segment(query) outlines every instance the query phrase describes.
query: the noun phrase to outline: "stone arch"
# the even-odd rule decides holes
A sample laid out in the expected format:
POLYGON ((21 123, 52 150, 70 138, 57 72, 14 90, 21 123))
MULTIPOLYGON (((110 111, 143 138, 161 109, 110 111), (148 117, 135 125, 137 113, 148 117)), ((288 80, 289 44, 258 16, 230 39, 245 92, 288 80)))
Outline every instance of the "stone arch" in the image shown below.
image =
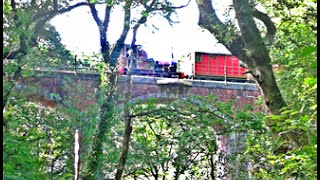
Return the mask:
MULTIPOLYGON (((227 166, 230 166, 230 162, 228 160, 226 155, 235 153, 237 152, 233 152, 232 147, 235 143, 236 139, 237 138, 235 134, 231 133, 230 135, 221 133, 222 125, 220 124, 214 124, 212 125, 214 130, 217 134, 213 140, 215 141, 217 145, 216 160, 216 171, 218 175, 221 179, 230 179, 232 175, 229 171, 227 166)), ((142 95, 132 98, 131 103, 139 101, 139 100, 143 102, 151 98, 155 98, 161 101, 158 102, 160 103, 164 102, 161 100, 168 101, 173 101, 181 99, 186 99, 190 96, 187 94, 169 94, 164 92, 160 93, 153 93, 145 95, 142 95)), ((198 100, 193 103, 198 104, 199 104, 203 101, 199 100, 198 100)), ((213 110, 216 108, 212 106, 213 110)))
POLYGON ((142 95, 132 98, 131 97, 130 103, 133 103, 140 100, 141 101, 145 101, 149 99, 154 98, 161 100, 176 101, 174 100, 185 99, 190 96, 186 95, 180 94, 169 94, 169 95, 166 93, 161 92, 159 93, 151 93, 146 95, 142 95))

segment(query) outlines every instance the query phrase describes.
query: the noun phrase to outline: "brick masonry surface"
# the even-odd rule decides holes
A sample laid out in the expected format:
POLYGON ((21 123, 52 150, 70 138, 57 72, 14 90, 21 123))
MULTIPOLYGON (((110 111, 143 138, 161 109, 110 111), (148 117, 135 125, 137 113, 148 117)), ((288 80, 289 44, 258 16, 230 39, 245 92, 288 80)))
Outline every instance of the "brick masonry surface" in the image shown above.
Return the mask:
MULTIPOLYGON (((133 76, 132 79, 131 100, 134 101, 138 99, 143 100, 150 98, 159 98, 165 100, 173 100, 190 96, 191 95, 198 95, 202 96, 211 95, 215 95, 219 97, 222 102, 231 99, 236 101, 235 107, 240 107, 247 103, 254 104, 254 102, 260 94, 255 84, 247 83, 236 83, 217 81, 195 80, 182 80, 157 77, 149 77, 133 76)), ((74 106, 83 111, 96 103, 97 93, 100 83, 99 74, 76 73, 63 71, 43 71, 41 72, 37 72, 35 76, 21 79, 16 89, 28 98, 42 103, 47 106, 54 107, 59 104, 58 102, 62 99, 69 102, 74 106)), ((118 92, 121 94, 125 88, 125 80, 126 76, 120 76, 118 79, 118 92)))

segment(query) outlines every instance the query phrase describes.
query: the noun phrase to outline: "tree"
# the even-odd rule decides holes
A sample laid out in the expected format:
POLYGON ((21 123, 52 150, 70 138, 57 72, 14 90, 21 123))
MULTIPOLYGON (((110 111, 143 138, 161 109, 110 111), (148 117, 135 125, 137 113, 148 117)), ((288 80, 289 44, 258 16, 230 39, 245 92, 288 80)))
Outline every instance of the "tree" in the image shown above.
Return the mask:
POLYGON ((46 24, 43 29, 39 32, 38 43, 37 47, 35 47, 32 53, 39 57, 37 57, 33 58, 39 60, 36 62, 30 60, 27 65, 33 64, 34 67, 49 67, 57 69, 63 69, 73 67, 70 62, 74 62, 74 55, 68 50, 65 47, 61 42, 61 38, 60 35, 52 25, 46 24), (46 59, 42 58, 46 56, 46 59))
POLYGON ((274 133, 279 136, 273 141, 264 120, 254 128, 248 128, 247 147, 242 157, 250 160, 251 167, 249 170, 251 177, 262 179, 273 179, 277 178, 286 179, 315 179, 317 176, 317 162, 316 158, 317 136, 317 129, 316 120, 317 110, 316 99, 317 81, 316 35, 316 2, 307 0, 303 1, 258 1, 264 5, 267 14, 277 19, 275 24, 277 28, 277 32, 274 37, 274 41, 270 49, 270 56, 273 64, 278 64, 280 68, 275 71, 277 80, 280 90, 288 105, 277 115, 271 115, 266 117, 273 122, 271 127, 274 133))
POLYGON ((234 54, 246 63, 247 67, 252 70, 253 74, 261 88, 267 105, 273 114, 266 117, 267 125, 263 120, 254 127, 247 127, 247 147, 242 158, 249 159, 250 168, 248 175, 253 178, 264 179, 285 178, 301 178, 312 179, 316 177, 316 130, 316 97, 315 92, 317 88, 316 77, 316 18, 316 2, 311 0, 299 1, 288 0, 284 1, 233 1, 234 8, 239 26, 240 32, 236 31, 236 27, 227 25, 219 20, 209 0, 197 0, 198 7, 200 12, 199 25, 207 29, 234 54), (267 76, 273 76, 269 64, 278 64, 280 68, 276 69, 275 73, 278 86, 276 86, 274 78, 270 78, 275 84, 270 87, 267 76), (262 21, 267 32, 259 31, 266 35, 261 38, 258 28, 258 22, 253 19, 262 21), (257 4, 262 5, 267 14, 259 12, 254 8, 257 4), (270 98, 271 94, 275 95, 274 101, 267 103, 270 98), (269 16, 276 19, 275 24, 270 20, 269 16), (261 74, 260 81, 255 70, 261 74), (272 138, 268 131, 270 127, 272 131, 272 138), (282 98, 288 103, 286 107, 282 98))
POLYGON ((234 9, 236 13, 236 17, 240 30, 238 33, 234 25, 229 26, 225 24, 218 18, 210 0, 196 0, 200 15, 198 24, 209 31, 210 33, 214 34, 218 41, 225 45, 228 50, 233 54, 239 57, 245 64, 261 89, 266 105, 270 111, 270 112, 275 114, 279 113, 281 108, 285 107, 285 102, 281 94, 273 73, 272 68, 271 60, 268 49, 265 42, 272 43, 276 29, 273 23, 267 14, 261 12, 256 9, 253 4, 250 4, 248 0, 234 1, 233 2, 234 9), (263 39, 259 30, 254 20, 254 17, 262 21, 267 29, 266 35, 263 39))
MULTIPOLYGON (((132 143, 130 145, 131 149, 128 156, 128 162, 127 167, 124 173, 124 177, 135 178, 174 179, 178 179, 182 177, 199 179, 204 178, 208 179, 223 178, 222 174, 218 173, 218 169, 221 164, 216 158, 229 155, 221 153, 221 146, 217 145, 216 136, 228 136, 236 131, 242 132, 245 128, 241 126, 243 129, 238 128, 242 123, 251 124, 257 123, 260 119, 255 117, 255 114, 245 109, 237 110, 232 108, 232 102, 222 103, 215 97, 209 96, 207 97, 190 97, 186 99, 182 99, 171 102, 161 101, 154 99, 138 102, 131 105, 132 109, 130 110, 133 123, 132 143)), ((235 147, 234 145, 224 145, 235 147)))
POLYGON ((87 4, 88 3, 82 2, 71 5, 65 2, 58 3, 58 1, 42 1, 38 2, 34 1, 27 2, 11 0, 13 1, 9 1, 7 0, 3 2, 4 14, 4 36, 3 59, 3 65, 8 67, 3 75, 3 79, 5 80, 5 86, 3 90, 3 112, 13 88, 17 80, 20 78, 23 65, 25 65, 27 59, 24 57, 29 54, 33 47, 38 46, 40 33, 48 21, 57 15, 63 13, 70 11, 73 9, 87 4))
POLYGON ((13 100, 8 103, 8 109, 4 113, 4 118, 9 119, 7 126, 11 128, 5 129, 5 137, 3 142, 4 148, 4 166, 3 177, 6 179, 21 179, 34 178, 45 179, 49 177, 54 178, 62 178, 64 179, 72 176, 72 154, 73 156, 72 147, 72 129, 66 121, 67 118, 62 114, 55 112, 39 103, 31 102, 16 95, 13 100))
MULTIPOLYGON (((6 144, 6 148, 9 152, 14 143, 23 145, 30 139, 36 138, 41 141, 41 145, 32 143, 22 150, 18 150, 19 155, 13 156, 9 153, 8 157, 11 162, 7 163, 9 167, 16 163, 20 165, 30 159, 23 160, 23 155, 32 156, 36 153, 32 146, 42 148, 42 157, 38 154, 36 159, 28 164, 35 178, 39 177, 40 179, 44 178, 44 174, 48 172, 50 176, 54 176, 54 171, 56 164, 62 163, 64 156, 72 157, 71 146, 66 150, 64 145, 72 145, 71 133, 74 127, 79 127, 72 124, 67 127, 69 131, 60 131, 54 128, 62 127, 57 125, 63 120, 57 118, 53 118, 45 113, 37 113, 35 118, 25 115, 27 109, 38 111, 45 111, 37 104, 35 110, 33 105, 24 105, 12 110, 12 105, 8 99, 11 98, 13 104, 16 103, 16 98, 20 99, 19 95, 14 88, 19 79, 30 75, 30 70, 22 71, 23 67, 41 67, 55 64, 59 66, 66 65, 66 60, 72 58, 70 52, 61 44, 59 35, 52 26, 48 24, 49 20, 59 14, 71 11, 72 9, 89 4, 85 2, 81 2, 71 5, 67 2, 49 1, 36 1, 24 2, 12 0, 13 1, 4 1, 4 36, 3 59, 4 68, 3 77, 4 81, 3 92, 3 109, 4 113, 17 113, 16 116, 23 118, 17 120, 12 116, 4 116, 4 125, 8 124, 8 126, 13 128, 6 131, 9 138, 5 140, 6 144), (56 139, 49 134, 48 137, 42 136, 44 128, 46 132, 53 131, 57 131, 53 133, 62 133, 68 140, 66 141, 59 136, 56 139), (16 128, 24 130, 26 127, 31 129, 31 133, 25 132, 32 137, 22 137, 16 136, 16 128), (38 123, 35 119, 40 117, 44 118, 44 123, 38 126, 24 121, 29 119, 38 123), (48 120, 52 120, 56 127, 52 127, 48 120), (41 135, 34 135, 35 131, 41 133, 41 135), (50 142, 55 140, 57 144, 50 142), (10 108, 5 109, 6 105, 10 108)), ((81 115, 80 111, 76 111, 71 117, 69 122, 73 122, 80 119, 75 114, 81 115)), ((68 159, 68 170, 69 175, 64 177, 72 176, 72 168, 71 159, 68 159)), ((69 123, 63 118, 64 121, 60 123, 64 125, 63 129, 69 123)), ((9 168, 5 170, 11 175, 12 169, 9 168)), ((63 169, 58 174, 65 173, 63 169)), ((67 106, 69 110, 74 109, 67 106)), ((60 168, 64 168, 59 164, 60 168)), ((26 169, 22 169, 22 172, 26 169)))
MULTIPOLYGON (((140 25, 145 23, 150 15, 155 14, 158 12, 168 19, 174 11, 174 9, 185 7, 185 6, 174 7, 173 4, 168 1, 157 0, 143 1, 125 0, 127 1, 113 1, 105 3, 105 15, 103 21, 99 18, 95 3, 89 1, 89 6, 92 16, 98 27, 100 40, 101 53, 103 57, 107 73, 101 75, 101 78, 105 80, 104 84, 107 84, 106 89, 101 92, 101 99, 104 100, 100 108, 99 121, 96 134, 93 139, 91 148, 88 156, 88 160, 85 164, 83 174, 83 179, 89 179, 96 176, 96 173, 99 166, 98 162, 102 152, 102 145, 104 136, 106 132, 110 127, 109 122, 111 122, 114 117, 113 110, 114 105, 117 101, 114 96, 116 86, 117 66, 117 60, 124 45, 124 42, 130 29, 131 24, 133 27, 133 31, 134 35, 132 43, 133 50, 135 48, 136 34, 140 25), (109 25, 111 11, 116 5, 120 5, 123 7, 124 15, 124 23, 122 32, 119 38, 112 48, 109 42, 107 34, 108 25, 109 25), (136 19, 130 16, 132 9, 138 9, 141 8, 140 16, 136 19), (135 22, 132 25, 131 22, 135 22)), ((124 153, 122 157, 122 162, 119 166, 119 170, 116 178, 120 178, 122 173, 122 169, 124 166, 127 149, 123 149, 124 153)), ((127 131, 127 138, 130 138, 130 132, 128 128, 127 131)), ((128 126, 130 121, 125 118, 126 123, 128 126)), ((128 140, 124 145, 128 143, 128 140)))

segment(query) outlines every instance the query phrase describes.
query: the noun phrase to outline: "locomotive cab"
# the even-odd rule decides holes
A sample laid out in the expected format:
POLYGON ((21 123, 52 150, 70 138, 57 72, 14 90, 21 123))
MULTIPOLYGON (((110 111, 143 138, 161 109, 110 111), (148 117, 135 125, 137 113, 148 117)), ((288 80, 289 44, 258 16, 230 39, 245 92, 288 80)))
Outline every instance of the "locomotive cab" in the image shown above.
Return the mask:
MULTIPOLYGON (((153 60, 152 58, 148 59, 148 55, 146 51, 144 51, 142 45, 136 45, 136 53, 134 53, 136 56, 136 64, 133 64, 134 67, 133 74, 139 74, 140 71, 144 73, 143 74, 147 73, 148 74, 153 69, 152 64, 153 64, 153 60)), ((124 75, 127 71, 131 62, 130 61, 131 56, 133 53, 132 54, 132 49, 130 45, 126 44, 124 46, 118 59, 118 71, 119 73, 124 75)))

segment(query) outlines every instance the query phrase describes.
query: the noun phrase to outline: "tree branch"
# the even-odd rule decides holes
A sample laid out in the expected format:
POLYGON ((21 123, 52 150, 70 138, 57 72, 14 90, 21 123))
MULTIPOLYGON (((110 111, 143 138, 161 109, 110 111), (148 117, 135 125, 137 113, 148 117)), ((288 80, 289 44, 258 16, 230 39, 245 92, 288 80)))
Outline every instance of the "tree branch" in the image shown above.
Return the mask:
POLYGON ((57 0, 53 0, 53 6, 55 11, 59 10, 58 9, 58 1, 57 0))
MULTIPOLYGON (((169 112, 176 113, 186 116, 190 116, 193 114, 191 113, 187 113, 183 112, 180 110, 168 108, 161 108, 156 111, 152 110, 150 111, 146 111, 131 115, 130 114, 130 118, 142 117, 145 116, 157 114, 160 114, 160 112, 169 112)), ((225 118, 219 115, 213 113, 216 111, 210 111, 198 110, 198 112, 205 113, 209 113, 214 116, 220 119, 222 119, 226 121, 230 121, 225 118)))
POLYGON ((253 9, 252 11, 252 15, 256 18, 262 21, 263 22, 267 29, 267 33, 265 37, 266 37, 270 44, 272 44, 274 37, 275 34, 277 29, 276 28, 276 27, 273 22, 272 22, 270 17, 266 14, 261 12, 256 9, 253 9))
MULTIPOLYGON (((44 10, 32 17, 32 21, 36 23, 35 24, 33 27, 34 30, 33 31, 29 36, 28 40, 32 40, 29 42, 29 46, 30 44, 33 48, 36 44, 37 46, 36 37, 38 35, 36 35, 43 27, 46 23, 58 14, 62 14, 70 11, 78 7, 79 7, 87 5, 89 4, 85 2, 81 2, 74 5, 59 9, 58 11, 54 10, 50 11, 44 10)), ((16 55, 22 54, 24 53, 23 49, 19 48, 19 49, 9 52, 3 52, 3 58, 10 59, 14 59, 18 56, 16 55)), ((11 0, 11 6, 15 13, 16 10, 16 5, 14 0, 11 0)), ((15 19, 17 23, 19 22, 18 18, 15 14, 15 19)))
POLYGON ((253 60, 246 54, 244 48, 243 50, 244 42, 241 36, 235 32, 233 33, 234 35, 233 39, 230 43, 225 40, 226 33, 230 32, 229 27, 222 22, 218 17, 212 5, 211 0, 196 0, 198 6, 199 12, 199 18, 198 25, 206 29, 211 33, 214 34, 218 41, 224 45, 232 54, 236 56, 249 67, 253 69, 253 60))
MULTIPOLYGON (((188 6, 191 1, 192 0, 189 0, 186 5, 177 6, 173 6, 169 8, 171 9, 180 9, 185 7, 188 6)), ((168 9, 168 7, 162 7, 158 8, 153 8, 152 11, 163 11, 168 9)))
POLYGON ((60 14, 68 12, 76 8, 83 6, 87 6, 90 5, 86 2, 82 2, 78 3, 74 5, 59 9, 58 12, 60 14))
POLYGON ((112 7, 111 6, 107 4, 105 10, 105 16, 103 24, 103 31, 102 29, 103 33, 106 33, 108 28, 108 26, 110 19, 110 15, 112 7))
POLYGON ((90 3, 89 0, 88 0, 88 4, 92 15, 94 20, 96 23, 99 29, 99 33, 100 31, 101 33, 103 26, 102 22, 98 16, 98 13, 96 9, 95 4, 90 3))
POLYGON ((270 60, 271 61, 269 56, 268 51, 262 39, 260 32, 257 27, 254 21, 252 12, 248 0, 233 0, 233 2, 236 14, 236 18, 237 18, 240 29, 241 35, 245 43, 245 46, 248 50, 247 55, 254 59, 255 59, 255 65, 258 66, 263 66, 267 64, 270 64, 270 60))
POLYGON ((10 3, 11 7, 13 12, 16 12, 16 4, 15 0, 11 0, 10 3))
MULTIPOLYGON (((130 98, 131 92, 130 93, 131 87, 131 77, 132 67, 131 65, 127 73, 126 84, 126 86, 124 92, 124 102, 125 100, 124 108, 123 113, 124 111, 124 121, 125 126, 124 135, 122 143, 122 148, 121 153, 116 172, 115 177, 116 180, 120 180, 122 177, 127 158, 128 150, 129 152, 130 138, 133 127, 132 129, 132 118, 130 118, 130 110, 129 105, 128 103, 130 98)), ((135 56, 131 57, 131 63, 135 57, 135 56)), ((128 10, 128 8, 124 9, 127 10, 128 10)), ((130 5, 131 7, 131 2, 130 5)), ((112 61, 114 60, 113 58, 112 61)))
POLYGON ((124 43, 130 28, 131 10, 132 1, 127 1, 124 3, 126 3, 124 7, 125 14, 124 17, 124 23, 122 32, 120 38, 117 40, 115 48, 112 50, 111 55, 111 63, 114 67, 115 66, 117 62, 117 58, 118 58, 124 45, 124 43))
MULTIPOLYGON (((250 5, 248 0, 233 0, 233 3, 236 14, 236 18, 240 29, 240 35, 236 33, 232 34, 233 38, 231 43, 224 40, 225 34, 230 33, 228 27, 219 20, 212 6, 211 0, 196 0, 200 14, 199 20, 198 24, 211 32, 232 54, 238 56, 239 59, 247 65, 248 70, 254 70, 256 78, 255 79, 259 86, 266 105, 272 113, 277 114, 281 108, 285 106, 285 103, 278 87, 272 71, 271 61, 268 50, 254 21, 250 5)), ((269 35, 273 35, 272 27, 269 27, 269 35)), ((268 22, 266 18, 266 22, 268 22)))
POLYGON ((73 5, 61 8, 56 9, 49 11, 46 9, 44 9, 40 11, 31 18, 33 20, 31 21, 36 21, 38 19, 53 13, 56 14, 62 14, 70 11, 76 8, 83 6, 87 6, 90 5, 86 2, 80 2, 78 3, 77 3, 73 5))

